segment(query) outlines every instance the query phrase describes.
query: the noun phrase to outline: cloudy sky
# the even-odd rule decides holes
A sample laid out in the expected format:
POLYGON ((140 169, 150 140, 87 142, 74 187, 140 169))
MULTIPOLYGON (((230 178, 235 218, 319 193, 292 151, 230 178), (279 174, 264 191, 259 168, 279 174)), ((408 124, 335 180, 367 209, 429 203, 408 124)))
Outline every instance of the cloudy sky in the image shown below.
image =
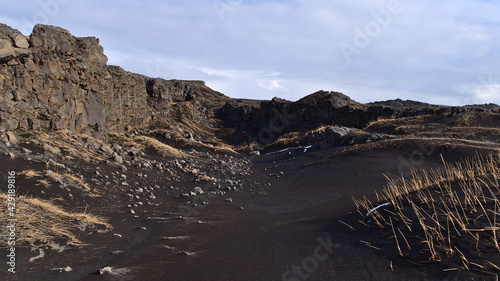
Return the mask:
POLYGON ((212 88, 232 97, 267 99, 274 97, 295 100, 318 90, 339 91, 361 102, 366 102, 399 98, 423 101, 437 104, 458 105, 477 103, 500 103, 500 1, 486 0, 306 0, 168 0, 164 1, 110 0, 28 0, 24 1, 4 1, 0 6, 0 20, 28 35, 36 23, 61 26, 77 36, 98 36, 109 59, 108 64, 119 65, 129 71, 167 79, 203 80, 212 88))

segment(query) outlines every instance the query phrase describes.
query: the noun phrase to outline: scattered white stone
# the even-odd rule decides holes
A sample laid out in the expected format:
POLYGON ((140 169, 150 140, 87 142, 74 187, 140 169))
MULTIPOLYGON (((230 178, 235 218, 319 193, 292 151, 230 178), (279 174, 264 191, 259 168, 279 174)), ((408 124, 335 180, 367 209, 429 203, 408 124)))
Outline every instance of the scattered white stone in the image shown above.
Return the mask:
POLYGON ((109 267, 105 267, 101 269, 99 269, 100 276, 101 275, 107 274, 111 275, 112 273, 112 268, 108 266, 109 267))
POLYGON ((45 151, 55 154, 59 154, 60 153, 60 149, 56 147, 54 147, 45 143, 44 142, 42 146, 45 151))
MULTIPOLYGON (((39 248, 38 251, 39 249, 39 255, 31 258, 30 257, 29 262, 32 262, 36 260, 41 259, 45 256, 45 253, 43 249, 39 248)), ((32 251, 36 250, 37 248, 32 247, 32 251)))
POLYGON ((114 151, 112 150, 110 146, 104 145, 102 145, 100 149, 102 149, 100 150, 110 155, 113 155, 114 151))
POLYGON ((71 267, 67 266, 68 267, 60 268, 53 268, 52 271, 66 272, 70 272, 74 270, 71 267))
POLYGON ((113 236, 118 238, 122 238, 123 236, 120 234, 115 233, 114 235, 113 233, 113 236))
POLYGON ((204 193, 203 189, 200 187, 195 187, 194 192, 197 194, 203 195, 204 193))
POLYGON ((145 230, 148 228, 144 227, 137 227, 137 229, 141 230, 145 230))
POLYGON ((123 164, 123 157, 119 155, 116 155, 112 158, 114 158, 114 161, 120 164, 123 164))
POLYGON ((113 251, 112 254, 115 255, 123 254, 123 251, 118 251, 120 250, 116 251, 113 251))
POLYGON ((132 208, 130 211, 131 214, 135 214, 136 213, 132 208))
POLYGON ((19 141, 18 140, 13 132, 7 132, 6 134, 9 141, 12 145, 16 145, 19 141))
POLYGON ((50 245, 53 251, 54 250, 58 252, 61 253, 66 249, 66 246, 62 246, 52 241, 51 240, 50 245))
POLYGON ((224 201, 231 202, 234 200, 232 198, 228 198, 224 201))

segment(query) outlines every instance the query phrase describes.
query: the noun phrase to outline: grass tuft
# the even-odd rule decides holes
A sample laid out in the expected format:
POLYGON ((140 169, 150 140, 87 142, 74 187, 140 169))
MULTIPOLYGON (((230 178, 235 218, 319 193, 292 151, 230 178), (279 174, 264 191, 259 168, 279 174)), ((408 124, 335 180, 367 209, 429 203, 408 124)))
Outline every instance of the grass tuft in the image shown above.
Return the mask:
MULTIPOLYGON (((46 246, 56 239, 65 239, 68 245, 81 246, 85 244, 78 238, 77 232, 82 230, 83 226, 104 227, 105 231, 111 230, 111 225, 107 223, 105 219, 85 212, 81 213, 68 212, 50 201, 34 198, 16 198, 15 214, 16 224, 16 233, 17 235, 16 244, 23 245, 40 246, 46 246)), ((0 203, 1 207, 0 216, 0 221, 5 221, 10 218, 8 211, 8 195, 4 193, 0 193, 0 203)), ((7 237, 7 228, 1 230, 2 237, 7 237)), ((0 245, 6 246, 6 241, 0 241, 0 245)))
POLYGON ((374 224, 391 234, 391 239, 396 243, 398 254, 402 256, 420 257, 424 253, 430 261, 455 261, 454 265, 461 270, 471 270, 470 264, 492 271, 499 270, 492 267, 488 259, 494 257, 498 260, 500 256, 500 249, 498 233, 500 229, 500 180, 500 155, 489 154, 487 157, 479 155, 453 164, 444 161, 441 168, 429 170, 414 170, 410 178, 388 179, 387 185, 377 196, 378 203, 373 203, 366 196, 362 199, 353 199, 360 213, 365 214, 384 201, 390 203, 390 208, 373 210, 369 215, 374 224))
POLYGON ((185 158, 189 158, 189 155, 160 141, 156 139, 146 136, 138 136, 134 138, 136 142, 153 148, 158 152, 164 157, 185 158))

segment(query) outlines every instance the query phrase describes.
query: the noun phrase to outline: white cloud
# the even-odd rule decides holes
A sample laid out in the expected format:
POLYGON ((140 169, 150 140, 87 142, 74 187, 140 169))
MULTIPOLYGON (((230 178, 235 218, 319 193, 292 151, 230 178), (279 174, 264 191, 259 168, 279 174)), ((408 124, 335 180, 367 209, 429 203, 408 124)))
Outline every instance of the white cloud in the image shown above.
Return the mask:
POLYGON ((470 99, 473 103, 495 103, 500 104, 500 83, 492 83, 486 84, 478 82, 477 84, 468 85, 462 86, 461 92, 469 95, 470 99))
POLYGON ((259 86, 269 91, 287 91, 286 87, 276 80, 261 80, 263 81, 259 81, 259 86))

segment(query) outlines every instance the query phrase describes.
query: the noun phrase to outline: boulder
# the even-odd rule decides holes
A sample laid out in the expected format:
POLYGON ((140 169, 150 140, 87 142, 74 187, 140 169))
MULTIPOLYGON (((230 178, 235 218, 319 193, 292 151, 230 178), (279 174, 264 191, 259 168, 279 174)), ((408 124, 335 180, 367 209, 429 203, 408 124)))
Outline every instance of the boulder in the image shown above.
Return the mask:
POLYGON ((12 131, 17 129, 19 124, 20 123, 16 120, 12 118, 5 118, 7 119, 2 119, 1 123, 0 121, 0 126, 4 128, 7 131, 12 131))
POLYGON ((19 140, 16 137, 14 133, 9 131, 9 132, 6 133, 8 140, 12 145, 14 145, 18 144, 19 140))
POLYGON ((29 48, 29 44, 25 37, 21 34, 18 34, 13 38, 15 47, 20 48, 27 49, 29 48))
POLYGON ((56 51, 65 54, 69 53, 72 49, 72 43, 74 39, 70 32, 62 28, 48 25, 37 24, 34 28, 32 33, 30 37, 31 44, 35 47, 42 47, 50 51, 56 51))
POLYGON ((55 154, 59 154, 61 152, 59 148, 55 147, 52 146, 46 143, 43 143, 42 146, 43 149, 48 152, 55 154))
POLYGON ((120 164, 123 164, 123 157, 119 155, 115 154, 117 155, 114 155, 113 160, 114 158, 114 161, 120 164))
POLYGON ((113 149, 110 146, 106 145, 102 145, 100 149, 105 153, 111 155, 115 154, 114 153, 113 149))
POLYGON ((7 62, 11 60, 12 58, 16 57, 16 53, 10 41, 11 40, 4 39, 0 39, 0 62, 7 62))
POLYGON ((352 129, 351 128, 343 127, 328 127, 326 128, 325 129, 325 138, 324 142, 325 142, 323 146, 331 147, 335 147, 343 145, 348 141, 349 133, 350 133, 352 129))

